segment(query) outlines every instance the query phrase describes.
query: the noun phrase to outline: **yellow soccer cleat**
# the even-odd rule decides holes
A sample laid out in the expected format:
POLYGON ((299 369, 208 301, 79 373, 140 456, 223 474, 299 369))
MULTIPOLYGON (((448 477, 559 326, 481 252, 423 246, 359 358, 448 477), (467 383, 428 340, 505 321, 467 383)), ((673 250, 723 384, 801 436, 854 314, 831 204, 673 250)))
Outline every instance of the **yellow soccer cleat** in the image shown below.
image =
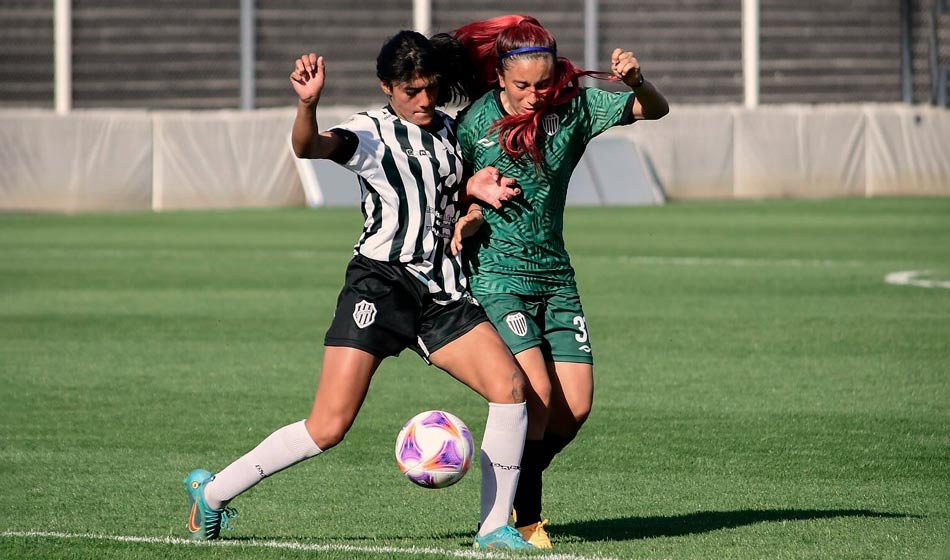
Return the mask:
POLYGON ((547 519, 522 527, 517 527, 518 532, 520 533, 524 540, 539 549, 552 549, 553 547, 549 537, 544 527, 548 523, 547 519))

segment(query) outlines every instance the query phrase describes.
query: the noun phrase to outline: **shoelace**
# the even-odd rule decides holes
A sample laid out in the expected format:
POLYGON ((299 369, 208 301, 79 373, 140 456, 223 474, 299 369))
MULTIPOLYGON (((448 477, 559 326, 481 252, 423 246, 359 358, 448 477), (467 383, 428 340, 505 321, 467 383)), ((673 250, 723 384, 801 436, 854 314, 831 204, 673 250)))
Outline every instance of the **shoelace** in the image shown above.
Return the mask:
POLYGON ((545 529, 543 528, 549 523, 549 519, 542 519, 538 524, 535 530, 535 534, 537 534, 541 540, 542 543, 545 543, 545 545, 550 545, 550 538, 545 529))
POLYGON ((518 540, 524 540, 520 533, 515 528, 506 525, 502 529, 500 536, 511 538, 515 538, 518 540))
POLYGON ((221 512, 221 527, 231 532, 232 528, 230 520, 239 516, 237 510, 231 507, 224 507, 221 512))

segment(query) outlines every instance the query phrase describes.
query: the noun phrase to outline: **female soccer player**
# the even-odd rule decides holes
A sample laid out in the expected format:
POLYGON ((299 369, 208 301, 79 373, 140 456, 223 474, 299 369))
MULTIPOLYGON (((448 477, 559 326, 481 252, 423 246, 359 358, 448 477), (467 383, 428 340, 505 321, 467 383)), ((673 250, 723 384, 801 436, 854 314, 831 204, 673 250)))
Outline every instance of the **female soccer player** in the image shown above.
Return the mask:
MULTIPOLYGON (((338 127, 319 133, 315 112, 326 78, 324 59, 312 53, 298 59, 289 78, 300 100, 291 138, 297 157, 331 159, 356 173, 362 186, 364 226, 349 266, 333 320, 325 338, 326 349, 312 409, 306 419, 278 429, 248 453, 216 474, 198 468, 184 479, 190 502, 189 533, 195 539, 215 539, 232 514, 226 504, 261 480, 339 444, 352 425, 368 391, 370 381, 383 359, 409 347, 481 395, 490 403, 481 452, 481 524, 474 541, 474 548, 532 548, 508 525, 527 425, 523 374, 481 308, 470 297, 459 259, 448 252, 459 189, 463 186, 463 167, 452 119, 435 109, 460 91, 458 79, 453 78, 452 44, 464 58, 464 48, 448 35, 428 40, 416 32, 402 31, 383 45, 377 60, 377 74, 389 105, 381 109, 357 114, 338 127)), ((483 170, 469 182, 470 190, 495 190, 502 201, 511 194, 497 184, 494 170, 483 170)))
POLYGON ((576 435, 591 411, 593 393, 592 344, 562 234, 564 208, 569 180, 589 141, 610 127, 664 116, 669 110, 664 96, 643 77, 638 60, 628 51, 615 49, 611 57, 612 75, 579 70, 566 58, 558 57, 555 39, 535 18, 512 15, 469 24, 453 32, 469 50, 479 80, 470 96, 480 98, 458 116, 458 134, 465 159, 476 169, 491 165, 506 177, 515 178, 523 194, 499 209, 482 210, 475 204, 457 226, 452 245, 458 252, 462 238, 477 230, 464 247, 472 289, 528 377, 529 427, 514 506, 516 527, 529 542, 540 548, 552 547, 541 516, 542 472, 576 435), (631 88, 631 92, 615 93, 578 87, 583 74, 619 80, 631 88))

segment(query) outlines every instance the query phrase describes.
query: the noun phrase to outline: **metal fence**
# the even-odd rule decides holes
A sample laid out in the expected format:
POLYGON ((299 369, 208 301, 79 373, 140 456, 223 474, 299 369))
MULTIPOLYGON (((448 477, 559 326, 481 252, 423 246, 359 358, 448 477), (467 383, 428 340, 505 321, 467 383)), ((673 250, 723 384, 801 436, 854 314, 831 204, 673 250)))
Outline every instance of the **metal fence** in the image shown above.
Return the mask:
MULTIPOLYGON (((72 18, 67 22, 72 108, 217 109, 247 107, 292 106, 295 100, 287 79, 294 58, 311 50, 326 56, 329 76, 323 103, 354 105, 374 103, 381 99, 373 65, 380 44, 397 30, 418 25, 418 0, 154 0, 146 4, 133 0, 55 0, 68 4, 72 18), (242 43, 242 6, 250 17, 246 42, 242 43), (249 58, 242 66, 242 47, 249 58)), ((938 91, 933 67, 950 68, 950 10, 934 10, 937 0, 759 0, 759 99, 762 103, 935 102, 938 91)), ((674 103, 742 103, 743 95, 742 0, 596 0, 596 25, 591 26, 584 0, 483 0, 426 0, 429 31, 447 31, 471 21, 507 13, 527 13, 540 19, 557 36, 561 52, 582 66, 607 69, 610 51, 616 46, 635 51, 646 73, 674 103), (584 36, 590 26, 596 36, 584 36)), ((51 0, 0 0, 0 107, 55 107, 56 30, 51 0)))

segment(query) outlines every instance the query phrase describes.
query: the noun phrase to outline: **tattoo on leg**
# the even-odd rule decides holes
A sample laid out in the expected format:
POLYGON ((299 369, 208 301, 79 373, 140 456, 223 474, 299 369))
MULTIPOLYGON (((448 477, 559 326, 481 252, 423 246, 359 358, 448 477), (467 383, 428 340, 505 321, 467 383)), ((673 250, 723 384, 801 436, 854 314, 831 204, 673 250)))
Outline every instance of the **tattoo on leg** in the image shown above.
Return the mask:
POLYGON ((519 371, 515 371, 512 376, 513 381, 512 396, 514 402, 517 403, 525 402, 526 399, 524 393, 524 375, 519 371))

